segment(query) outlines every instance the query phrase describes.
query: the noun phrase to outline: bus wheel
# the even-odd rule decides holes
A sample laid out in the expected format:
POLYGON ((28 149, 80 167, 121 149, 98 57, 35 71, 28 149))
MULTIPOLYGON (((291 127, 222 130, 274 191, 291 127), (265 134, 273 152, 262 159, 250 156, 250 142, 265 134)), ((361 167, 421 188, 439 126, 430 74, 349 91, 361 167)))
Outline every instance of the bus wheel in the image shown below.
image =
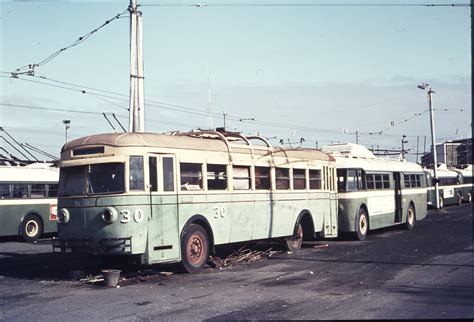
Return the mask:
POLYGON ((303 240, 303 228, 301 222, 298 222, 297 226, 293 235, 284 239, 286 249, 291 252, 295 252, 301 249, 302 244, 303 240))
POLYGON ((368 231, 368 218, 367 213, 365 209, 361 207, 359 210, 357 221, 357 226, 356 235, 357 239, 361 241, 365 239, 368 231))
POLYGON ((467 203, 471 203, 472 201, 472 197, 471 192, 468 192, 466 200, 467 203))
POLYGON ((415 224, 416 217, 415 210, 412 204, 411 203, 407 210, 406 227, 408 230, 412 230, 414 228, 415 224))
POLYGON ((208 259, 209 255, 209 240, 206 232, 202 226, 195 224, 191 224, 186 231, 181 241, 181 254, 182 260, 181 265, 184 270, 189 273, 195 272, 201 270, 205 265, 208 259))
POLYGON ((439 200, 439 209, 442 209, 444 205, 443 197, 440 197, 439 200))
POLYGON ((457 204, 459 207, 462 203, 463 197, 462 199, 462 194, 460 193, 458 193, 457 198, 457 204))
POLYGON ((27 242, 31 242, 35 241, 42 235, 43 227, 41 220, 35 215, 29 214, 24 218, 24 219, 21 226, 21 233, 23 240, 27 242))

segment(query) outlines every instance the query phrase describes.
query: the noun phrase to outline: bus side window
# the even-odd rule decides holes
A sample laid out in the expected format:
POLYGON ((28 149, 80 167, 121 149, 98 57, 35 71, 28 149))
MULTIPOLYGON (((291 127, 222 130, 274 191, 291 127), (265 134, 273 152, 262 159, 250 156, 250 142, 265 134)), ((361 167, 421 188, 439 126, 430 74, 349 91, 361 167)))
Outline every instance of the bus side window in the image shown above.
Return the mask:
POLYGON ((260 190, 269 190, 270 188, 270 168, 268 167, 255 167, 255 189, 260 190))
POLYGON ((166 191, 174 191, 174 175, 173 158, 171 157, 163 157, 162 161, 163 163, 163 190, 166 191))
POLYGON ((350 170, 347 170, 347 191, 357 191, 357 171, 352 169, 348 169, 350 170))
POLYGON ((31 198, 42 198, 46 197, 46 185, 44 184, 32 184, 31 187, 31 198))
POLYGON ((366 188, 365 179, 365 175, 363 174, 363 170, 359 169, 358 168, 357 172, 358 190, 365 190, 366 188))
POLYGON ((310 189, 313 190, 317 190, 321 189, 321 170, 309 170, 309 175, 310 189))
POLYGON ((375 189, 374 176, 373 174, 367 174, 366 178, 367 188, 367 189, 371 190, 375 189))
POLYGON ((251 184, 250 167, 240 166, 234 166, 233 169, 233 189, 236 190, 248 190, 251 188, 251 184))
POLYGON ((10 185, 8 184, 0 184, 0 199, 6 199, 11 197, 10 192, 10 185))
POLYGON ((208 190, 226 190, 227 188, 227 178, 226 165, 216 165, 208 164, 207 167, 207 178, 208 190))
POLYGON ((28 198, 28 184, 14 184, 13 187, 13 198, 28 198))
POLYGON ((47 197, 55 197, 55 199, 58 195, 58 184, 49 184, 48 186, 47 197))
POLYGON ((149 177, 150 191, 158 191, 158 183, 157 164, 157 157, 149 157, 149 177))
POLYGON ((129 184, 130 186, 130 190, 144 190, 144 180, 143 161, 143 157, 141 156, 130 156, 129 174, 130 178, 129 184))
POLYGON ((202 164, 186 163, 180 163, 180 170, 181 174, 180 181, 181 190, 202 190, 203 185, 202 178, 202 164))
POLYGON ((289 169, 287 168, 275 168, 276 189, 279 190, 288 190, 290 181, 289 174, 289 169))
POLYGON ((293 189, 296 190, 305 190, 306 188, 306 178, 305 173, 306 175, 306 170, 304 169, 293 169, 293 189))

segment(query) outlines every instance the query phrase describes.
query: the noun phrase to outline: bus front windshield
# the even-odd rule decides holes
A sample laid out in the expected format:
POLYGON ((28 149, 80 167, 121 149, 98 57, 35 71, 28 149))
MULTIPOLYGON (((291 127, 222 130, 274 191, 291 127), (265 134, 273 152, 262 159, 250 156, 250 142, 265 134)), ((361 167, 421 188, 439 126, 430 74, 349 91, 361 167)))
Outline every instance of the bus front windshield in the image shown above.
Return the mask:
POLYGON ((98 164, 61 168, 60 173, 59 192, 59 196, 86 195, 117 193, 125 192, 124 177, 124 163, 105 163, 103 164, 98 164))

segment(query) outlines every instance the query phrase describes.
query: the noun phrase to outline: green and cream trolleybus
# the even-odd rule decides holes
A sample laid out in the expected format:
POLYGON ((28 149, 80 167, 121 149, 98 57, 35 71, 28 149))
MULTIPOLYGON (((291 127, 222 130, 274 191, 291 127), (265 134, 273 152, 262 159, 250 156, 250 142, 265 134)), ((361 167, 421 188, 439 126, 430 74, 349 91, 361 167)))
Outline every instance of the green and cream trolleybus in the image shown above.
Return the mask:
POLYGON ((59 175, 59 169, 50 163, 34 163, 27 165, 13 165, 9 162, 4 162, 0 167, 0 236, 21 236, 23 240, 29 242, 34 241, 41 237, 44 233, 55 233, 57 228, 56 222, 57 194, 59 175))
POLYGON ((377 158, 366 147, 355 144, 337 144, 323 147, 322 151, 326 152, 335 157, 337 170, 338 208, 338 226, 340 232, 352 232, 360 240, 364 240, 369 230, 400 224, 405 224, 408 229, 413 229, 415 221, 425 218, 427 211, 427 192, 425 175, 422 168, 417 163, 387 159, 377 158))
POLYGON ((180 262, 186 271, 191 272, 202 268, 216 245, 264 239, 280 239, 291 251, 300 248, 303 238, 312 238, 316 236, 337 237, 337 202, 335 161, 333 157, 314 149, 286 149, 271 146, 269 142, 260 136, 245 136, 235 133, 194 130, 186 133, 155 134, 151 133, 118 133, 94 135, 71 141, 62 148, 60 166, 60 181, 58 207, 58 237, 52 241, 55 251, 110 255, 136 256, 144 264, 180 262))

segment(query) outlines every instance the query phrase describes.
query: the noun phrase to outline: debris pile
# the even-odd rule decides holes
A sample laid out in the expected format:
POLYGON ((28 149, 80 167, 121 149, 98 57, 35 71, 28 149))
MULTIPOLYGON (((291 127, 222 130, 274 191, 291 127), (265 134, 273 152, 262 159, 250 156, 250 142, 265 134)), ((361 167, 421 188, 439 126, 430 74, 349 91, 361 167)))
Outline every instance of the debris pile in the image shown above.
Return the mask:
POLYGON ((247 248, 244 246, 238 250, 232 253, 225 258, 215 256, 211 256, 208 262, 210 267, 220 269, 227 268, 240 263, 250 263, 255 262, 263 258, 267 258, 277 253, 281 253, 281 251, 272 251, 272 247, 265 251, 257 250, 252 250, 247 248))

